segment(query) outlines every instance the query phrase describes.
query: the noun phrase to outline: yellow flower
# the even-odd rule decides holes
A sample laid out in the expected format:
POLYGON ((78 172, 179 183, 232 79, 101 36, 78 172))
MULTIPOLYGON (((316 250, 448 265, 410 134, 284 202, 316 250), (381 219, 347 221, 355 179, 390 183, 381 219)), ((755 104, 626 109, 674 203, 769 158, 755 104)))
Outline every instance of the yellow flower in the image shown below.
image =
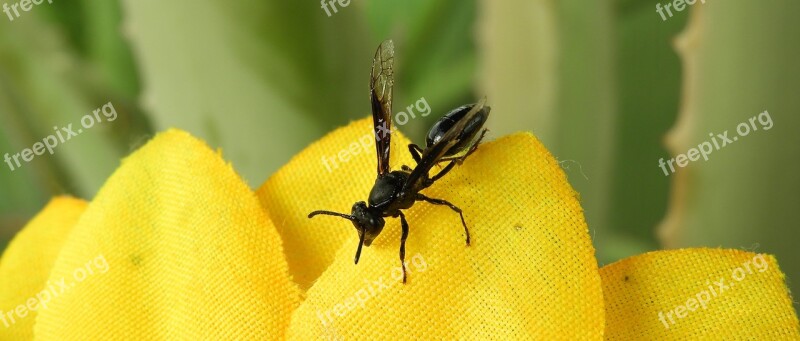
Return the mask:
MULTIPOLYGON (((522 133, 483 144, 472 157, 425 192, 428 196, 447 199, 464 209, 473 244, 466 248, 458 215, 446 208, 419 203, 406 212, 411 229, 407 244, 408 284, 399 282, 399 221, 390 218, 381 236, 363 252, 359 265, 352 264, 358 236, 349 222, 332 218, 306 218, 311 210, 326 209, 347 212, 354 201, 364 200, 374 180, 374 151, 357 144, 370 128, 369 120, 360 120, 325 137, 295 157, 254 193, 222 157, 188 134, 174 130, 162 133, 125 160, 90 203, 65 197, 55 199, 13 240, 0 261, 0 339, 22 340, 201 339, 603 339, 800 339, 797 318, 775 258, 736 250, 696 249, 652 252, 599 268, 579 202, 558 164, 534 136, 522 133)), ((392 165, 414 164, 405 151, 408 140, 396 133, 392 165)))

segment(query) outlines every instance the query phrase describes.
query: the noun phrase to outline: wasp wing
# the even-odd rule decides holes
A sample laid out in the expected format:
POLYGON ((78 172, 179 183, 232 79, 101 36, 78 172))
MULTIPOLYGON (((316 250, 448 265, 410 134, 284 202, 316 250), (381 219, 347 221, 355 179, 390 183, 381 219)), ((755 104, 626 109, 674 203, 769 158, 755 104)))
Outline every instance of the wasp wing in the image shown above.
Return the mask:
POLYGON ((486 98, 483 98, 460 120, 446 132, 444 136, 437 142, 424 150, 421 156, 421 160, 411 173, 408 178, 404 187, 404 192, 412 191, 416 191, 423 188, 422 183, 428 176, 430 170, 447 152, 451 148, 459 142, 462 137, 462 132, 466 124, 471 121, 473 117, 485 107, 486 98))
POLYGON ((393 91, 394 77, 393 79, 394 46, 392 40, 386 40, 379 45, 374 57, 370 75, 370 91, 373 126, 376 141, 377 161, 377 171, 379 177, 389 172, 390 143, 391 139, 391 123, 393 91))

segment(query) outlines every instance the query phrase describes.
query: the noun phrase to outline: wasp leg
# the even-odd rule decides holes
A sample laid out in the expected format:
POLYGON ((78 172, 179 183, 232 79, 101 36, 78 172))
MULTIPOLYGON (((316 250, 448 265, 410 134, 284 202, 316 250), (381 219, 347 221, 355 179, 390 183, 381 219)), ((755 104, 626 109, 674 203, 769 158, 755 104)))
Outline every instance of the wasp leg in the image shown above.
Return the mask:
POLYGON ((414 160, 419 164, 421 161, 421 155, 423 151, 420 147, 413 143, 408 145, 408 148, 411 155, 414 160))
POLYGON ((457 161, 453 160, 438 173, 432 177, 426 180, 426 181, 427 186, 425 187, 429 186, 442 177, 448 173, 457 163, 457 161))
POLYGON ((452 161, 456 161, 460 166, 466 158, 477 150, 478 146, 483 139, 488 130, 486 128, 482 130, 481 134, 477 140, 471 145, 469 150, 465 154, 461 156, 451 157, 444 157, 439 160, 439 162, 452 161))
POLYGON ((416 199, 416 200, 420 201, 424 201, 436 205, 442 205, 447 206, 451 209, 459 214, 465 231, 466 239, 466 245, 469 246, 470 244, 470 234, 464 219, 462 210, 451 203, 445 200, 432 198, 426 196, 418 193, 416 199))
POLYGON ((402 212, 398 211, 400 216, 402 229, 401 240, 400 250, 399 252, 403 274, 403 282, 405 285, 407 276, 406 275, 405 260, 404 262, 405 256, 405 245, 409 230, 409 227, 404 215, 402 212))

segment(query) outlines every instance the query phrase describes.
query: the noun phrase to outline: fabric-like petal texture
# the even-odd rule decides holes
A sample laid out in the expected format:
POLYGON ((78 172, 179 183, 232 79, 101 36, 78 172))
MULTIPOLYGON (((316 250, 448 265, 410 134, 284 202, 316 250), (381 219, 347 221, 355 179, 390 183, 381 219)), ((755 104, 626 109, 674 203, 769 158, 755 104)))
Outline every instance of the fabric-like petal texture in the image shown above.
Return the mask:
POLYGON ((632 257, 601 268, 606 310, 606 339, 611 340, 786 340, 799 340, 798 321, 784 282, 785 278, 773 256, 736 250, 712 249, 684 249, 682 250, 658 251, 632 257))
MULTIPOLYGON (((430 197, 448 200, 462 209, 473 239, 468 248, 458 214, 446 207, 419 202, 405 212, 410 226, 406 252, 408 283, 403 285, 399 260, 400 220, 388 217, 383 233, 363 253, 359 265, 352 264, 358 236, 349 221, 327 216, 308 219, 306 214, 318 208, 348 213, 353 202, 366 199, 376 177, 375 151, 370 118, 334 131, 299 154, 254 193, 216 152, 182 131, 163 132, 124 161, 90 204, 68 197, 56 198, 19 233, 0 259, 0 339, 28 340, 197 339, 309 340, 314 339, 597 339, 622 340, 651 339, 800 339, 798 320, 775 258, 737 250, 699 249, 660 251, 632 257, 598 269, 580 203, 557 162, 532 134, 517 134, 482 144, 468 160, 422 193, 430 197)), ((393 136, 392 169, 416 165, 407 152, 408 140, 397 132, 393 136)))
POLYGON ((40 311, 34 330, 36 338, 44 340, 183 339, 282 339, 291 313, 300 301, 300 291, 290 279, 280 238, 254 194, 228 164, 202 142, 183 132, 172 130, 159 135, 124 161, 91 202, 64 244, 49 277, 49 283, 55 283, 48 309, 40 311))
MULTIPOLYGON (((410 228, 407 245, 408 283, 402 284, 399 263, 400 222, 390 217, 383 232, 370 247, 365 248, 358 265, 352 264, 358 237, 349 221, 322 216, 311 221, 304 217, 311 209, 323 208, 347 211, 355 200, 365 200, 374 179, 374 161, 348 164, 332 172, 320 171, 320 153, 305 152, 280 172, 298 175, 283 185, 282 193, 315 193, 297 190, 307 178, 326 186, 323 192, 284 203, 276 222, 291 221, 284 229, 293 229, 298 236, 306 231, 347 237, 332 263, 307 293, 307 298, 292 318, 288 339, 302 340, 319 339, 511 339, 601 339, 604 326, 603 298, 596 261, 580 205, 561 168, 536 138, 529 134, 519 134, 484 144, 464 163, 423 193, 429 197, 445 199, 462 208, 472 235, 472 246, 465 246, 465 237, 458 214, 446 207, 419 202, 406 212, 410 228), (356 189, 347 186, 352 182, 360 183, 356 189)), ((356 137, 370 131, 367 122, 361 120, 323 139, 328 151, 344 148, 356 137)), ((310 255, 321 242, 304 241, 310 255)), ((408 154, 407 149, 400 145, 393 153, 408 154)), ((368 158, 374 159, 374 149, 369 149, 368 158)))
POLYGON ((37 216, 32 219, 10 244, 0 259, 0 340, 33 340, 33 328, 38 312, 42 306, 36 296, 47 289, 49 275, 66 238, 88 205, 82 200, 69 197, 56 197, 37 216))

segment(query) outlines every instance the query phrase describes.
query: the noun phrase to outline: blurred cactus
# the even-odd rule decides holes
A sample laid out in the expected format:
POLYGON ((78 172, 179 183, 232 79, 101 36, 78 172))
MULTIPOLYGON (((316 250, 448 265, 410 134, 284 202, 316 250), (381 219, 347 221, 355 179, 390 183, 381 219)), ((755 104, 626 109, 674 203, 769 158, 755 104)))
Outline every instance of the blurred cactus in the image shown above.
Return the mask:
POLYGON ((533 130, 561 162, 572 184, 579 192, 601 263, 658 248, 652 228, 664 215, 668 181, 653 165, 653 157, 664 152, 658 142, 676 114, 679 95, 679 61, 669 44, 671 37, 679 31, 685 20, 677 17, 662 23, 649 5, 644 7, 641 2, 523 1, 501 2, 486 0, 482 2, 480 52, 483 58, 482 83, 496 113, 491 121, 494 134, 500 135, 520 130, 533 130))
POLYGON ((731 138, 736 135, 737 125, 767 110, 773 122, 772 129, 756 131, 711 154, 708 161, 701 159, 678 171, 673 177, 669 213, 658 231, 665 247, 714 246, 754 249, 776 255, 789 278, 789 284, 795 293, 800 292, 800 265, 796 243, 800 236, 800 212, 797 208, 800 179, 797 174, 800 164, 800 98, 796 95, 800 86, 800 47, 797 43, 800 27, 796 23, 796 16, 800 11, 800 3, 789 0, 766 2, 737 1, 732 3, 710 2, 701 7, 695 6, 689 26, 675 43, 684 63, 683 94, 680 118, 668 135, 667 142, 672 155, 681 154, 703 142, 711 139, 708 133, 719 134, 729 129, 731 138))
POLYGON ((146 120, 132 116, 137 112, 106 83, 102 81, 96 64, 85 63, 64 34, 54 23, 37 15, 28 14, 14 21, 0 20, 0 135, 0 156, 19 153, 54 132, 54 128, 72 124, 77 126, 82 116, 110 101, 114 102, 119 117, 113 124, 101 124, 58 146, 54 155, 45 154, 13 170, 4 162, 0 171, 0 235, 8 237, 47 202, 52 195, 64 193, 90 198, 129 151, 128 138, 146 131, 146 120))
MULTIPOLYGON (((152 1, 123 1, 127 14, 125 25, 138 59, 144 81, 143 105, 149 110, 157 130, 180 127, 221 148, 240 173, 255 187, 309 143, 336 126, 369 114, 367 78, 372 54, 379 41, 398 35, 398 82, 395 106, 397 112, 420 97, 425 97, 438 112, 446 112, 441 103, 451 104, 465 98, 470 88, 474 54, 464 42, 470 42, 469 35, 460 37, 452 32, 468 31, 474 10, 471 2, 439 1, 416 1, 402 4, 406 12, 395 11, 399 3, 352 4, 329 16, 314 2, 297 3, 277 2, 220 3, 207 0, 199 0, 190 6, 152 1), (458 10, 445 21, 438 14, 455 6, 458 10), (367 25, 373 25, 374 38, 368 36, 367 25), (387 18, 387 14, 414 14, 387 18), (170 18, 188 17, 193 20, 174 20, 170 18), (162 26, 169 21, 169 30, 162 26)), ((406 129, 421 128, 428 125, 413 121, 406 129)))
POLYGON ((495 114, 491 122, 492 134, 502 135, 521 130, 531 130, 538 136, 560 161, 572 162, 569 180, 580 193, 589 226, 603 235, 607 233, 611 172, 613 153, 613 134, 617 113, 616 108, 614 78, 612 6, 610 2, 558 1, 499 1, 483 0, 480 42, 484 63, 482 73, 484 86, 495 114))

